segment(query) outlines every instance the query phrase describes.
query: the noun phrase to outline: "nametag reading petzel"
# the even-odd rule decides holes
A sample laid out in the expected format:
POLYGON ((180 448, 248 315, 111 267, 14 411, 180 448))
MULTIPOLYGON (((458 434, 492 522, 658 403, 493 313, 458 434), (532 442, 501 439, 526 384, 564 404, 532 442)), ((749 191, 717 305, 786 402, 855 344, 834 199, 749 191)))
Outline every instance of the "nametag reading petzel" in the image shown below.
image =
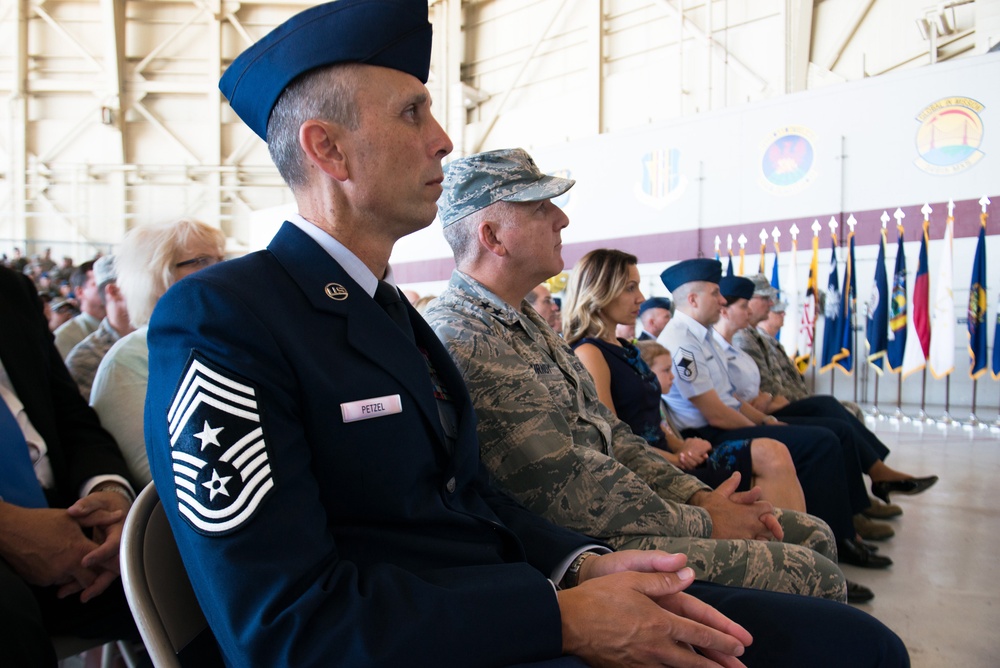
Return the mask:
POLYGON ((363 420, 402 412, 400 394, 395 394, 341 404, 342 415, 345 423, 363 420))

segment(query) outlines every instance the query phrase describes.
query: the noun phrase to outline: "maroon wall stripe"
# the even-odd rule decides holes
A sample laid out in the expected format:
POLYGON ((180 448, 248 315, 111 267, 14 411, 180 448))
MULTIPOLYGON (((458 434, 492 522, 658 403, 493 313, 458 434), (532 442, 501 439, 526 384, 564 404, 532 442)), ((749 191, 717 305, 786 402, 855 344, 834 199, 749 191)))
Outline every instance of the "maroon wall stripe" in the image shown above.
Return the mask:
MULTIPOLYGON (((572 267, 585 253, 598 248, 614 248, 637 255, 641 263, 670 262, 701 256, 714 256, 714 239, 717 234, 723 241, 720 251, 724 262, 726 253, 725 240, 730 233, 736 239, 742 234, 749 238, 746 248, 747 256, 760 256, 759 233, 763 227, 769 233, 776 225, 781 233, 780 246, 783 253, 791 249, 791 236, 788 231, 793 223, 799 227, 798 246, 800 251, 811 248, 812 222, 818 219, 823 228, 820 234, 820 248, 830 248, 830 234, 827 225, 831 215, 838 220, 839 244, 843 245, 848 233, 846 222, 851 213, 828 213, 809 217, 643 235, 564 244, 563 252, 566 267, 572 267)), ((452 257, 392 264, 395 281, 400 284, 448 280, 455 265, 452 257)), ((979 231, 981 207, 977 200, 963 200, 955 203, 954 216, 954 238, 975 237, 979 231)), ((857 247, 878 244, 883 209, 853 212, 858 222, 855 233, 857 247)), ((904 214, 905 241, 918 241, 923 220, 920 204, 900 207, 904 214)), ((933 242, 943 238, 947 215, 947 202, 930 203, 933 211, 930 216, 929 239, 933 242)), ((1000 212, 1000 196, 989 196, 992 202, 988 209, 988 231, 1000 212)), ((896 239, 895 222, 893 217, 888 224, 887 241, 894 244, 896 239)), ((773 253, 773 243, 768 239, 768 253, 773 253)), ((738 245, 734 242, 734 257, 738 252, 738 245)), ((895 208, 887 212, 892 216, 895 208)))

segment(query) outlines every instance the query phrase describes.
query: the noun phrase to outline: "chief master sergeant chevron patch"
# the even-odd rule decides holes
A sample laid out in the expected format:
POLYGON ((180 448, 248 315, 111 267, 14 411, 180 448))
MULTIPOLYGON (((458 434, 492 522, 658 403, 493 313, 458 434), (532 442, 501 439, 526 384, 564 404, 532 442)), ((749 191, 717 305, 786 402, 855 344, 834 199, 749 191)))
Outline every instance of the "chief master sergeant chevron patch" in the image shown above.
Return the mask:
POLYGON ((170 406, 167 418, 179 512, 194 529, 204 534, 222 534, 235 530, 250 518, 273 487, 273 482, 254 388, 244 380, 192 353, 170 406))

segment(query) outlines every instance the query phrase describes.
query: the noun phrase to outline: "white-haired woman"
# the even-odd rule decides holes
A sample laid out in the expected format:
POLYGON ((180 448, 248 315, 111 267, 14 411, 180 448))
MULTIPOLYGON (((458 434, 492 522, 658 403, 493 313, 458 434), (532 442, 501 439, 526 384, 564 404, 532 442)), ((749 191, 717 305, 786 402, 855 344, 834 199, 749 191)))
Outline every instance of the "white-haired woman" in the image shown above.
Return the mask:
POLYGON ((110 349, 98 368, 91 393, 91 404, 97 412, 103 425, 114 437, 125 458, 135 482, 144 487, 151 480, 144 442, 144 407, 148 374, 147 325, 156 303, 171 285, 188 275, 223 260, 225 237, 220 230, 198 221, 185 218, 168 223, 135 228, 128 233, 117 253, 117 284, 125 299, 135 331, 123 337, 110 349))

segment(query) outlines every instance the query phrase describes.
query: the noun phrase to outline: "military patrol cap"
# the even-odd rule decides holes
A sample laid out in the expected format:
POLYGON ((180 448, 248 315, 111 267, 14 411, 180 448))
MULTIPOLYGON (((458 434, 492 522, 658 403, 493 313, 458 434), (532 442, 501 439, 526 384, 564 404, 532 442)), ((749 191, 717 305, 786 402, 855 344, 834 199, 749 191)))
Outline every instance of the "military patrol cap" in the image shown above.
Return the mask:
POLYGON ((776 313, 785 313, 787 308, 787 302, 783 301, 775 301, 770 310, 776 313))
POLYGON ((116 259, 114 255, 107 255, 101 257, 94 262, 93 271, 95 282, 98 287, 106 283, 117 279, 116 259))
POLYGON ((720 294, 728 300, 746 299, 749 300, 754 296, 755 285, 753 281, 744 277, 727 275, 719 280, 720 294))
POLYGON ((51 301, 50 306, 50 311, 55 312, 68 309, 75 314, 79 314, 80 311, 77 305, 72 299, 64 298, 56 298, 51 301))
POLYGON ((756 273, 751 279, 754 285, 754 291, 753 296, 756 296, 768 298, 774 298, 776 295, 776 291, 771 285, 769 279, 762 273, 756 273))
POLYGON ((683 284, 696 281, 704 281, 718 284, 722 274, 722 263, 716 260, 707 258, 700 258, 682 261, 668 268, 661 273, 661 279, 667 289, 672 292, 683 284))
POLYGON ((643 302, 640 306, 639 311, 640 316, 646 311, 652 308, 661 308, 667 310, 672 310, 672 302, 669 298, 661 297, 651 297, 643 302))
POLYGON ((219 88, 237 114, 259 136, 266 141, 267 124, 272 110, 286 87, 298 76, 319 67, 341 63, 362 63, 394 69, 410 74, 425 84, 428 78, 432 33, 426 0, 338 0, 313 7, 293 16, 239 55, 221 77, 219 88))
POLYGON ((528 202, 549 199, 562 195, 575 184, 575 180, 546 175, 540 170, 527 152, 520 148, 489 151, 457 159, 444 167, 443 193, 438 201, 438 215, 443 227, 447 227, 471 214, 499 201, 528 202))

